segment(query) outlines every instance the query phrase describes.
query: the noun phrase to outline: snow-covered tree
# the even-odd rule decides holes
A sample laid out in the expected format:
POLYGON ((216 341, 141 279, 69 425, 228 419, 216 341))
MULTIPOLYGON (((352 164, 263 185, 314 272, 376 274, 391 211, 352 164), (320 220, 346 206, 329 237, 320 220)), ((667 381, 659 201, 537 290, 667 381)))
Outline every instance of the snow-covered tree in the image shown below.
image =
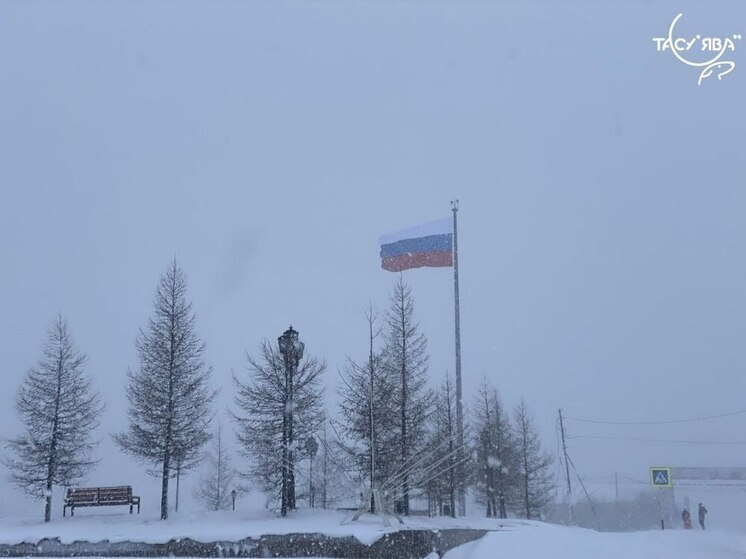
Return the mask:
MULTIPOLYGON (((365 314, 368 338, 368 355, 364 362, 357 362, 349 357, 340 374, 340 383, 338 389, 342 421, 342 429, 345 440, 342 446, 352 467, 373 485, 380 487, 382 482, 392 475, 398 462, 399 450, 395 436, 397 429, 397 414, 393 397, 396 389, 396 379, 390 367, 385 366, 384 354, 374 346, 375 340, 379 333, 375 312, 371 306, 367 308, 365 314)), ((371 510, 375 513, 375 502, 371 494, 371 510)))
POLYGON ((187 284, 184 273, 174 260, 161 278, 156 291, 153 313, 145 330, 140 331, 136 344, 140 363, 137 372, 129 372, 127 389, 129 428, 125 433, 115 435, 114 439, 122 449, 140 461, 155 466, 149 473, 162 479, 161 496, 161 519, 168 518, 168 498, 169 480, 175 473, 177 459, 180 472, 188 471, 199 463, 204 445, 210 438, 210 422, 212 418, 212 403, 217 393, 209 388, 211 370, 203 361, 205 346, 195 333, 195 316, 186 297, 187 284))
POLYGON ((12 455, 6 462, 9 468, 11 481, 28 494, 45 499, 45 521, 51 521, 52 490, 54 485, 71 485, 84 478, 96 462, 91 455, 96 444, 90 437, 97 426, 103 407, 83 369, 87 358, 76 350, 65 320, 59 315, 48 332, 42 358, 36 366, 28 371, 16 397, 15 406, 24 427, 24 433, 8 442, 12 455))
POLYGON ((553 460, 551 455, 542 451, 539 436, 535 426, 533 418, 522 398, 514 412, 514 425, 518 448, 520 475, 520 493, 518 498, 523 516, 528 519, 538 517, 541 508, 551 500, 553 487, 552 477, 549 471, 553 460))
POLYGON ((328 421, 325 421, 317 435, 320 444, 317 459, 317 466, 315 474, 315 482, 318 488, 317 503, 324 509, 331 507, 345 497, 349 497, 357 489, 357 485, 351 487, 349 476, 346 471, 347 462, 344 450, 338 442, 328 436, 329 430, 327 426, 328 421))
POLYGON ((198 485, 195 491, 195 495, 208 510, 216 511, 229 509, 232 505, 232 498, 231 491, 235 490, 235 471, 232 466, 229 452, 226 446, 222 430, 222 426, 219 422, 217 431, 213 437, 212 447, 204 456, 204 469, 198 485))
POLYGON ((503 405, 497 391, 484 381, 481 386, 476 402, 474 423, 476 458, 478 466, 475 489, 477 500, 486 506, 487 517, 507 518, 507 506, 513 495, 519 493, 519 456, 517 443, 509 416, 504 410, 503 405))
MULTIPOLYGON (((262 484, 266 491, 276 493, 280 500, 281 514, 285 516, 288 510, 295 510, 295 472, 296 458, 302 454, 302 445, 309 436, 317 432, 324 418, 322 396, 319 385, 320 377, 326 366, 324 362, 312 357, 304 356, 295 364, 281 354, 280 350, 266 340, 261 345, 259 358, 247 356, 249 377, 248 382, 242 382, 234 375, 236 391, 235 402, 238 409, 233 415, 238 425, 237 435, 244 454, 250 461, 250 476, 262 484)), ((288 332, 295 336, 295 343, 299 344, 296 331, 291 328, 288 332)))
POLYGON ((466 489, 468 468, 464 467, 465 463, 459 463, 460 452, 458 446, 458 431, 456 417, 456 399, 455 390, 450 376, 446 375, 445 380, 435 395, 434 410, 428 422, 428 443, 424 451, 426 458, 423 463, 424 470, 421 475, 420 483, 427 494, 432 507, 441 515, 446 514, 446 504, 448 516, 456 517, 456 498, 459 490, 466 489))
POLYGON ((433 394, 427 387, 426 375, 428 366, 427 341, 414 318, 414 302, 410 288, 400 275, 399 281, 394 286, 386 316, 384 332, 386 365, 397 380, 394 392, 394 401, 398 425, 396 437, 400 453, 398 477, 394 484, 388 487, 401 502, 401 512, 405 515, 409 514, 412 479, 416 469, 416 457, 425 444, 426 422, 432 408, 433 394))

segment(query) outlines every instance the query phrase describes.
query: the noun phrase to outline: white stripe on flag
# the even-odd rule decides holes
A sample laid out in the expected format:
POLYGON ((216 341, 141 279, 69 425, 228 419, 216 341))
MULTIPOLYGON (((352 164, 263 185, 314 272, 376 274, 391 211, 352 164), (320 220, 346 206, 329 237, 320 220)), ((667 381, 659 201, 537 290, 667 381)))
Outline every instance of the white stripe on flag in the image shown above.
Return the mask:
POLYGON ((380 244, 382 245, 394 243, 406 239, 411 239, 444 234, 452 234, 452 219, 448 218, 430 222, 398 231, 390 234, 384 235, 380 237, 380 244))

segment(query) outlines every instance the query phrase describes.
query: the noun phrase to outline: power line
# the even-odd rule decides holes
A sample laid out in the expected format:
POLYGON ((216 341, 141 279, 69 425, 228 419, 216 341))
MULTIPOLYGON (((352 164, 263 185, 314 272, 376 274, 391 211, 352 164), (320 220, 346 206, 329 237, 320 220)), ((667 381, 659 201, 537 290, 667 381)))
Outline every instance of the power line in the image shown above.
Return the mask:
POLYGON ((744 483, 732 482, 720 482, 720 480, 677 480, 676 483, 677 487, 700 487, 717 488, 738 487, 742 489, 744 488, 744 483))
POLYGON ((612 421, 578 418, 565 416, 564 419, 578 422, 587 423, 611 425, 656 425, 673 424, 688 423, 712 420, 746 414, 746 410, 740 410, 722 414, 696 417, 684 419, 653 421, 612 421))
MULTIPOLYGON (((633 480, 622 479, 616 480, 613 479, 609 480, 605 478, 593 478, 585 477, 584 480, 587 483, 591 485, 644 485, 648 486, 649 482, 633 480)), ((622 478, 621 474, 618 478, 622 478)), ((677 484, 679 483, 677 480, 677 484)))
POLYGON ((627 479, 629 482, 637 484, 645 485, 649 485, 649 481, 640 480, 636 478, 627 475, 621 474, 619 474, 621 478, 627 479))
POLYGON ((615 474, 603 474, 592 476, 581 476, 585 483, 596 485, 611 485, 617 483, 621 485, 644 485, 648 486, 651 482, 638 479, 624 474, 620 472, 615 472, 615 474))
POLYGON ((568 439, 587 439, 604 440, 619 441, 638 442, 661 443, 687 444, 696 445, 722 445, 731 446, 746 445, 746 441, 708 441, 686 440, 664 439, 637 438, 629 437, 613 437, 605 436, 583 435, 579 435, 575 436, 567 436, 568 439))

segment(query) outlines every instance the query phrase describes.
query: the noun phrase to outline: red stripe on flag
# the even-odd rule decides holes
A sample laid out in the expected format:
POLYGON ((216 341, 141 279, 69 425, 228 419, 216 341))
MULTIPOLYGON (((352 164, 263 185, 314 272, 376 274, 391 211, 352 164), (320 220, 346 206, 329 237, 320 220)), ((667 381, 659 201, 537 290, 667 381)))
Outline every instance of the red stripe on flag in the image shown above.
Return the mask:
POLYGON ((409 269, 424 267, 451 267, 453 264, 452 251, 437 251, 439 252, 416 253, 403 254, 382 260, 382 268, 388 271, 397 272, 409 269))

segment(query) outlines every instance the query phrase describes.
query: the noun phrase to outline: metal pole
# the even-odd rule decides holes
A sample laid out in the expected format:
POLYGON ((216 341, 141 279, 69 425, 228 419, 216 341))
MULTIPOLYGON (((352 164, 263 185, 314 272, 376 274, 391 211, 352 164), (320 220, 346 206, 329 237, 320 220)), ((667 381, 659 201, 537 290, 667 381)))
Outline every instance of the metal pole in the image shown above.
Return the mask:
MULTIPOLYGON (((457 226, 458 198, 451 201, 453 217, 453 256, 454 278, 455 324, 455 347, 456 369, 456 404, 458 439, 458 448, 457 459, 459 463, 459 473, 462 472, 462 467, 464 440, 464 434, 462 400, 461 346, 460 335, 459 281, 458 272, 458 239, 457 226)), ((459 514, 464 517, 466 513, 465 496, 464 488, 460 485, 464 476, 459 475, 459 480, 460 484, 458 496, 459 506, 459 514)))
POLYGON ((375 470, 375 448, 374 425, 374 406, 373 402, 374 382, 373 376, 374 372, 373 333, 373 316, 372 311, 368 318, 369 324, 369 372, 370 378, 369 393, 370 451, 370 491, 371 495, 370 508, 372 514, 376 513, 375 506, 374 490, 375 470))
POLYGON ((561 409, 558 410, 563 452, 565 461, 566 477, 567 489, 570 511, 570 518, 572 523, 575 522, 573 505, 571 501, 572 497, 572 493, 571 480, 569 470, 569 460, 566 446, 564 425, 562 413, 561 409))
POLYGON ((292 449, 294 441, 294 417, 295 413, 294 406, 294 377, 296 370, 296 361, 291 357, 291 367, 289 381, 289 399, 288 426, 288 442, 289 446, 288 451, 288 507, 292 510, 296 509, 295 497, 294 454, 292 449))

